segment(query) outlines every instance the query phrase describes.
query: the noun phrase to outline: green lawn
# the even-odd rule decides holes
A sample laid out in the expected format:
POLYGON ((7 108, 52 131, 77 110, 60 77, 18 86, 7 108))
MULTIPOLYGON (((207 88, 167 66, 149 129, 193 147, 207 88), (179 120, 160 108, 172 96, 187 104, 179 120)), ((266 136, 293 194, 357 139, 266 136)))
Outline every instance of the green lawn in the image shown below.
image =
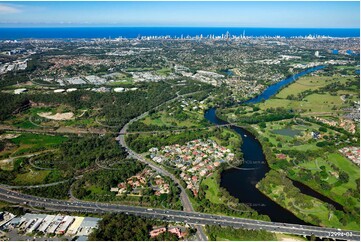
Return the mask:
POLYGON ((18 137, 11 140, 11 141, 18 146, 16 149, 11 150, 12 154, 11 155, 13 156, 20 155, 37 151, 41 149, 48 149, 60 144, 68 139, 67 137, 56 135, 31 134, 32 133, 23 133, 18 137))
POLYGON ((305 111, 304 115, 307 115, 309 113, 320 113, 324 112, 337 113, 332 108, 336 107, 336 110, 339 110, 345 106, 343 102, 339 96, 333 96, 329 94, 312 94, 305 97, 302 101, 274 98, 272 98, 263 103, 259 104, 259 107, 263 110, 270 108, 283 108, 297 110, 303 110, 305 111))
POLYGON ((32 123, 27 119, 20 121, 15 121, 14 126, 19 128, 26 129, 36 129, 40 127, 38 126, 37 126, 32 123))
POLYGON ((135 72, 146 71, 150 71, 154 70, 154 68, 146 67, 142 68, 140 67, 138 68, 127 68, 126 71, 129 72, 135 72))
POLYGON ((132 85, 134 83, 133 80, 128 78, 129 79, 126 79, 118 81, 110 82, 106 83, 106 85, 111 86, 115 86, 126 87, 132 85))
POLYGON ((52 135, 35 134, 27 133, 22 133, 19 137, 12 139, 13 142, 18 145, 33 145, 45 147, 54 145, 59 144, 67 140, 67 138, 62 136, 52 135))
POLYGON ((105 192, 101 187, 94 186, 96 185, 90 185, 92 186, 88 187, 88 190, 91 191, 91 194, 96 196, 99 195, 107 194, 106 190, 105 192))
POLYGON ((303 151, 310 150, 319 150, 320 148, 316 146, 317 140, 313 140, 311 136, 311 130, 318 130, 320 126, 313 123, 309 126, 294 124, 292 119, 287 120, 268 122, 266 124, 266 128, 262 129, 257 125, 252 125, 253 128, 256 129, 259 134, 262 138, 268 138, 270 143, 275 147, 276 147, 278 143, 282 143, 282 149, 286 149, 303 151), (288 129, 301 131, 299 134, 292 137, 287 135, 278 134, 274 132, 283 129, 288 129), (297 144, 293 143, 296 142, 297 144))
POLYGON ((355 222, 349 223, 345 226, 339 221, 341 219, 334 215, 330 217, 330 211, 327 206, 327 204, 313 197, 300 193, 295 197, 288 197, 284 191, 286 186, 281 185, 271 184, 267 184, 264 185, 268 188, 260 190, 271 199, 287 209, 291 211, 298 217, 303 220, 312 224, 326 226, 326 227, 341 228, 358 230, 358 226, 355 222), (315 216, 321 220, 321 224, 317 224, 310 215, 315 216), (302 201, 310 201, 313 205, 309 207, 304 206, 302 201))
POLYGON ((145 117, 142 121, 143 123, 147 125, 168 126, 174 126, 174 124, 178 127, 200 127, 199 122, 203 120, 204 119, 202 114, 198 112, 182 111, 189 117, 185 120, 178 120, 176 117, 170 116, 167 112, 163 111, 154 115, 145 117))
POLYGON ((316 90, 320 88, 335 82, 338 82, 345 83, 347 78, 339 77, 317 76, 305 76, 297 80, 286 88, 282 89, 276 96, 276 98, 280 98, 285 99, 290 95, 295 95, 295 96, 300 93, 307 90, 316 90))
POLYGON ((303 113, 301 115, 317 114, 319 116, 332 114, 334 116, 343 112, 339 112, 348 105, 342 101, 341 96, 345 94, 354 94, 353 99, 358 100, 359 96, 357 86, 354 91, 348 89, 346 90, 335 90, 336 95, 331 95, 331 92, 319 93, 313 93, 306 96, 301 100, 297 100, 287 99, 288 96, 292 95, 296 98, 301 93, 305 91, 314 91, 324 87, 333 83, 344 84, 352 77, 348 76, 332 75, 334 76, 306 76, 301 78, 287 87, 281 90, 276 96, 271 98, 264 102, 259 104, 260 110, 265 110, 269 108, 281 108, 292 109, 303 113))
POLYGON ((172 70, 169 68, 163 68, 161 69, 156 71, 156 73, 163 76, 167 76, 172 73, 172 70))
POLYGON ((292 169, 296 174, 290 177, 303 183, 322 194, 341 204, 341 205, 350 207, 349 202, 351 199, 355 205, 359 204, 359 199, 349 196, 345 195, 348 189, 357 189, 356 180, 360 178, 359 168, 354 164, 346 158, 339 154, 335 153, 325 154, 325 157, 322 157, 322 153, 318 158, 310 160, 304 160, 299 164, 292 169), (306 180, 302 180, 297 174, 303 169, 309 170, 313 174, 321 171, 320 166, 325 166, 327 173, 327 178, 322 179, 331 185, 331 190, 324 190, 316 180, 312 179, 306 180), (333 169, 330 164, 336 165, 340 170, 346 172, 349 176, 349 181, 338 186, 334 185, 340 180, 337 176, 338 172, 333 169))
POLYGON ((208 189, 206 189, 206 198, 212 202, 212 203, 219 204, 224 203, 223 199, 220 196, 220 190, 219 192, 220 185, 217 181, 216 176, 219 175, 219 174, 215 172, 215 173, 203 180, 202 183, 203 185, 207 185, 208 187, 208 189))
POLYGON ((30 169, 29 172, 21 174, 18 174, 15 179, 14 182, 19 185, 27 185, 42 184, 51 171, 49 170, 34 170, 30 169))

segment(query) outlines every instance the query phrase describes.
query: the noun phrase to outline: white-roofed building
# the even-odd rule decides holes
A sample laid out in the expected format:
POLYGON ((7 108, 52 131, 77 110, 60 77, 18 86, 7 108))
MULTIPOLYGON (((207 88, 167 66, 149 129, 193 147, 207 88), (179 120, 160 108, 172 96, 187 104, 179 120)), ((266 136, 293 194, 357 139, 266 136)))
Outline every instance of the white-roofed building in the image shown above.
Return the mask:
POLYGON ((38 231, 45 233, 45 232, 50 225, 53 220, 56 217, 53 215, 47 215, 44 219, 42 224, 41 225, 38 229, 38 231))
POLYGON ((16 89, 14 90, 14 94, 20 94, 28 91, 26 90, 28 89, 22 88, 18 89, 16 89))
POLYGON ((84 219, 84 217, 75 217, 75 219, 68 229, 66 233, 66 235, 75 235, 77 232, 84 219))
POLYGON ((89 235, 92 231, 98 227, 98 221, 101 219, 99 218, 86 217, 84 219, 79 227, 77 234, 79 236, 85 235, 89 235))
POLYGON ((58 89, 54 90, 54 93, 61 93, 65 92, 65 89, 58 89))
POLYGON ((63 219, 63 216, 59 215, 57 215, 53 220, 51 223, 51 224, 46 231, 47 233, 52 234, 56 232, 56 230, 60 224, 63 219))
POLYGON ((56 232, 58 234, 64 234, 71 224, 74 222, 75 218, 71 216, 65 216, 62 221, 56 232))

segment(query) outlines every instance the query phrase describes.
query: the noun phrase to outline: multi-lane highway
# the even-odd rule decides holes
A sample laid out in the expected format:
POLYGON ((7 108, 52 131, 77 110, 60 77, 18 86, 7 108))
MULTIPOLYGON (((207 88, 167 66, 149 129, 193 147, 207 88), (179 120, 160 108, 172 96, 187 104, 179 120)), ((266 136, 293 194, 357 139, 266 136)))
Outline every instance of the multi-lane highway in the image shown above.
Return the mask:
MULTIPOLYGON (((300 235, 309 236, 313 234, 318 237, 323 238, 350 240, 359 240, 359 232, 353 231, 341 231, 336 229, 311 226, 307 226, 291 224, 267 222, 247 219, 234 218, 198 213, 195 212, 187 194, 177 178, 166 170, 160 167, 146 159, 141 155, 130 149, 125 142, 125 135, 130 124, 147 116, 149 112, 147 112, 131 120, 120 130, 118 138, 120 145, 126 148, 131 157, 149 165, 153 169, 161 174, 169 177, 180 187, 181 191, 180 197, 185 211, 162 210, 154 209, 143 212, 139 212, 138 207, 136 212, 128 211, 130 213, 141 215, 147 215, 156 218, 178 222, 185 222, 196 225, 197 231, 197 236, 198 240, 207 240, 206 236, 201 225, 211 224, 215 225, 239 227, 249 229, 261 229, 273 232, 277 232, 300 235)), ((171 102, 182 96, 176 95, 178 96, 166 103, 171 102)), ((226 124, 227 126, 233 124, 226 124)))
MULTIPOLYGON (((189 212, 194 212, 194 209, 190 200, 184 188, 179 181, 175 176, 164 169, 152 163, 146 159, 141 155, 130 149, 126 144, 124 134, 126 134, 128 128, 130 124, 141 119, 145 117, 150 113, 148 111, 132 119, 126 124, 122 128, 119 133, 118 140, 119 140, 119 144, 125 148, 129 154, 129 156, 142 162, 148 165, 157 172, 161 174, 169 177, 177 184, 181 191, 180 196, 184 211, 189 212)), ((206 241, 208 240, 203 228, 199 225, 196 224, 197 231, 196 236, 198 241, 206 241)), ((177 91, 176 97, 161 104, 154 108, 154 110, 161 106, 174 101, 182 97, 185 97, 197 93, 197 92, 190 93, 181 95, 177 91)))
MULTIPOLYGON (((125 143, 124 136, 127 132, 129 124, 146 116, 149 113, 147 112, 133 119, 122 128, 119 134, 118 140, 121 145, 127 148, 130 156, 144 163, 146 163, 155 170, 163 175, 170 177, 180 187, 181 191, 180 197, 185 211, 147 208, 132 206, 110 204, 104 203, 88 202, 72 199, 75 201, 68 201, 44 198, 37 197, 20 193, 13 191, 8 187, 0 186, 0 200, 6 201, 12 203, 25 205, 36 208, 43 208, 47 210, 58 211, 97 213, 104 213, 113 212, 117 213, 122 212, 129 214, 145 216, 166 221, 179 222, 192 224, 198 229, 197 236, 197 240, 208 240, 201 225, 212 225, 231 226, 237 228, 241 228, 257 230, 264 230, 274 232, 307 236, 314 235, 321 238, 328 238, 342 240, 351 240, 360 241, 360 231, 353 231, 302 225, 269 222, 225 216, 207 214, 195 212, 189 199, 184 189, 180 184, 179 180, 172 174, 160 167, 154 164, 135 152, 129 149, 125 143)), ((173 101, 182 96, 178 95, 175 98, 166 102, 167 103, 173 101)))
POLYGON ((154 209, 141 207, 92 202, 78 201, 72 202, 68 201, 44 198, 23 194, 0 187, 0 199, 7 202, 18 204, 26 204, 27 206, 44 208, 48 210, 76 212, 101 213, 105 213, 112 212, 117 213, 122 212, 135 215, 139 215, 168 221, 179 222, 197 225, 212 225, 231 226, 237 228, 241 228, 259 230, 266 230, 271 232, 275 232, 307 236, 314 235, 321 238, 328 238, 342 240, 349 240, 360 241, 360 231, 341 230, 332 228, 327 228, 312 226, 271 222, 225 216, 216 215, 201 213, 162 209, 154 209))

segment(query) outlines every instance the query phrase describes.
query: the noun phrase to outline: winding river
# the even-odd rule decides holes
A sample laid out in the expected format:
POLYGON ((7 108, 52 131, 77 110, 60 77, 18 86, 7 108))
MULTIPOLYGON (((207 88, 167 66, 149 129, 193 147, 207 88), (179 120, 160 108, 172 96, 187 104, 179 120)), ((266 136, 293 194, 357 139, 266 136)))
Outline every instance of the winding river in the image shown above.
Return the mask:
MULTIPOLYGON (((259 213, 267 215, 275 222, 279 222, 301 224, 307 224, 290 212, 274 202, 258 190, 255 186, 265 175, 270 170, 265 157, 260 143, 255 136, 243 128, 235 126, 229 127, 242 136, 243 142, 240 148, 245 161, 241 166, 225 170, 221 175, 221 186, 225 188, 233 196, 239 199, 240 203, 245 203, 249 205, 259 213)), ((325 67, 323 66, 318 66, 306 70, 294 75, 268 87, 263 93, 256 97, 245 102, 246 103, 257 103, 263 100, 266 100, 277 93, 280 89, 296 80, 298 78, 325 67)), ((325 197, 306 186, 298 182, 294 182, 294 185, 299 188, 301 192, 332 204, 338 209, 342 208, 342 206, 325 197)), ((226 124, 229 123, 216 117, 216 108, 210 108, 205 113, 205 118, 212 123, 217 124, 226 124)))

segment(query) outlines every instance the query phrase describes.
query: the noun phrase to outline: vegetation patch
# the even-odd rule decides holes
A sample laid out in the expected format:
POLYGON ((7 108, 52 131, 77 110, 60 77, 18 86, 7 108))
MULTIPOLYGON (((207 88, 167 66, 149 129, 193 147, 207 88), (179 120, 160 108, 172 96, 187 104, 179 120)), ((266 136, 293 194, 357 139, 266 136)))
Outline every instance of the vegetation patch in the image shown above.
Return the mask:
POLYGON ((263 230, 250 230, 237 228, 206 225, 206 230, 210 240, 215 241, 270 241, 276 241, 277 239, 276 235, 275 233, 271 233, 263 230))

